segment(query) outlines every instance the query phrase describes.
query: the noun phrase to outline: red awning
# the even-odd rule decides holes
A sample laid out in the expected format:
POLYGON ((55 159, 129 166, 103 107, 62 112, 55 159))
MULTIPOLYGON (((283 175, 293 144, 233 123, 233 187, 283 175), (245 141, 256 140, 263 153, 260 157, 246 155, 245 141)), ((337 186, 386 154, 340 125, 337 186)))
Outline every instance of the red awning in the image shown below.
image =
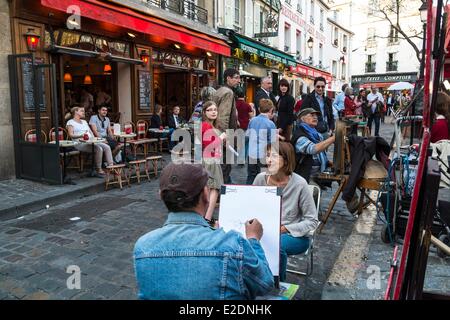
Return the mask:
POLYGON ((115 25, 146 34, 158 36, 181 44, 194 46, 199 48, 225 56, 230 56, 230 47, 222 40, 178 25, 174 25, 164 20, 154 17, 141 14, 130 9, 113 5, 95 0, 41 0, 41 4, 46 7, 65 12, 69 6, 78 6, 81 12, 81 16, 98 21, 115 25))

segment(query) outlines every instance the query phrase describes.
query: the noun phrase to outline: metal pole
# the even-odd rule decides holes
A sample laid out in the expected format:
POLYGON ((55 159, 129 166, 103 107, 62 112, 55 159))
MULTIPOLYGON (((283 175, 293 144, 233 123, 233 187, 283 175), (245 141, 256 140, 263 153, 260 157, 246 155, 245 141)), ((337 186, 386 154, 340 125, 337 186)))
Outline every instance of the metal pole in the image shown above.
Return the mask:
MULTIPOLYGON (((425 62, 424 64, 425 56, 426 34, 426 23, 423 23, 423 34, 422 49, 422 53, 420 66, 419 77, 418 85, 415 87, 419 89, 423 86, 424 70, 425 62)), ((412 116, 416 116, 416 104, 417 102, 423 105, 423 99, 418 98, 420 99, 416 99, 416 102, 413 103, 412 108, 412 116)), ((415 122, 412 122, 410 141, 410 145, 414 144, 413 143, 413 139, 415 131, 415 122)), ((420 90, 419 94, 419 95, 423 95, 424 94, 420 92, 424 92, 420 90)))

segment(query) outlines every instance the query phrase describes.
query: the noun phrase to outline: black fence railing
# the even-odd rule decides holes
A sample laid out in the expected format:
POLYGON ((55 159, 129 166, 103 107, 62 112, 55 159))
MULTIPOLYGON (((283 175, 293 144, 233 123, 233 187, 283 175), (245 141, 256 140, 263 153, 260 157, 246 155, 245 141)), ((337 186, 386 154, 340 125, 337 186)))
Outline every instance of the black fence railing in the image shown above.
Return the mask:
POLYGON ((374 62, 367 62, 366 65, 365 72, 375 72, 376 67, 376 63, 374 62))
POLYGON ((186 0, 148 0, 147 4, 159 7, 162 9, 184 16, 190 20, 197 21, 203 24, 208 24, 208 11, 201 7, 196 5, 194 2, 186 0))
POLYGON ((398 61, 387 61, 386 64, 386 71, 397 71, 398 69, 398 61))

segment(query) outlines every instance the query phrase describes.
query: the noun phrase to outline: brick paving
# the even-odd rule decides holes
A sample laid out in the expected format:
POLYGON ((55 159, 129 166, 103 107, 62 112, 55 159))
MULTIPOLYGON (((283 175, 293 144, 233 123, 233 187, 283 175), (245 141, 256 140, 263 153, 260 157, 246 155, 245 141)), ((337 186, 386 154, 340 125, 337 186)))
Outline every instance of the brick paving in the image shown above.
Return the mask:
MULTIPOLYGON (((76 197, 62 204, 28 214, 20 219, 0 220, 0 299, 136 299, 136 287, 133 268, 132 251, 135 241, 142 235, 161 226, 166 219, 166 211, 163 204, 158 198, 158 181, 154 179, 150 182, 144 182, 122 190, 114 189, 82 198, 76 197), (81 271, 81 289, 68 290, 67 281, 70 274, 66 272, 67 267, 77 265, 81 271), (102 210, 97 205, 111 202, 106 210, 102 210), (91 202, 91 207, 82 206, 87 202, 91 202), (81 218, 76 221, 70 221, 74 217, 81 218)), ((355 218, 349 214, 343 202, 339 199, 329 220, 322 233, 316 236, 313 275, 306 278, 288 273, 288 282, 299 283, 301 287, 295 299, 320 299, 330 273, 347 239, 353 231, 355 218)), ((367 259, 361 263, 376 263, 386 270, 391 252, 391 247, 382 243, 379 237, 380 224, 372 234, 367 259)), ((432 269, 436 273, 426 285, 445 289, 449 286, 439 284, 450 279, 449 260, 438 260, 433 258, 432 269)), ((365 281, 367 277, 361 268, 355 281, 355 289, 362 294, 355 298, 379 298, 379 293, 383 290, 366 292, 365 281)), ((246 178, 245 167, 236 166, 231 173, 234 183, 244 183, 246 178)), ((322 212, 325 209, 337 187, 334 183, 333 189, 322 193, 322 212)), ((36 191, 43 192, 54 187, 39 185, 36 191)), ((302 265, 302 259, 291 259, 290 264, 302 265)), ((345 287, 339 298, 348 297, 345 287)), ((390 130, 389 126, 382 126, 387 136, 390 130)), ((28 188, 26 182, 20 181, 18 184, 28 188)), ((6 187, 0 185, 0 193, 6 187)))

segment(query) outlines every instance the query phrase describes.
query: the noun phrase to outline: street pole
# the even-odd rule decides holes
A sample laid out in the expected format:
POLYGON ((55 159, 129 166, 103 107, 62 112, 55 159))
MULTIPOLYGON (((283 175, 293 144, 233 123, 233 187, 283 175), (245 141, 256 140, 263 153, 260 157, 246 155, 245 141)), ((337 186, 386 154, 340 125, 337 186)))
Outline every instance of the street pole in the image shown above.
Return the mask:
MULTIPOLYGON (((417 102, 421 108, 418 109, 424 110, 423 109, 423 90, 420 90, 422 88, 424 80, 425 55, 426 37, 426 23, 423 23, 423 34, 422 51, 420 67, 419 74, 419 78, 418 85, 416 85, 416 88, 420 89, 417 99, 415 99, 415 101, 412 106, 412 116, 416 116, 416 106, 417 102)), ((414 144, 413 143, 413 139, 415 132, 415 121, 412 121, 411 133, 410 140, 410 145, 414 144)))

